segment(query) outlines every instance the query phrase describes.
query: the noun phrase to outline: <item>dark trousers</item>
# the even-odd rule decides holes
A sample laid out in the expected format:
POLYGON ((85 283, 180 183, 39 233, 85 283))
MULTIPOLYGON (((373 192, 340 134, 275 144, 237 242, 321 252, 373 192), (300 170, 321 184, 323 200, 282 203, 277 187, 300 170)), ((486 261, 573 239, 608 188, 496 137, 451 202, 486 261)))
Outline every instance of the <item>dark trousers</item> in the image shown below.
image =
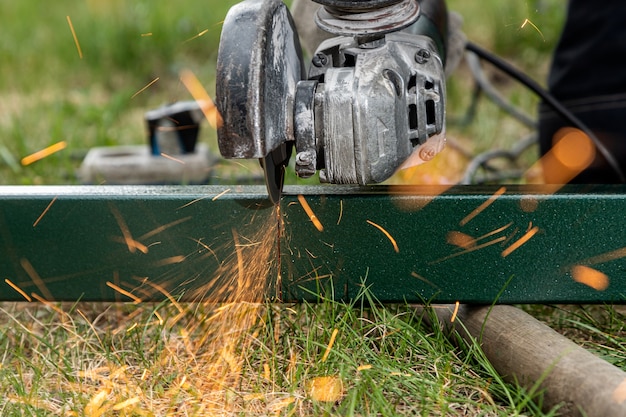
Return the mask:
MULTIPOLYGON (((584 0, 570 0, 565 25, 555 51, 548 79, 548 90, 563 104, 589 127, 615 157, 624 173, 626 170, 626 0, 602 0, 595 2, 584 0)), ((543 155, 553 146, 553 138, 557 132, 569 124, 542 102, 539 109, 539 134, 540 150, 543 155)), ((618 176, 602 155, 597 152, 595 158, 591 165, 572 180, 573 183, 612 183, 619 182, 618 176)))

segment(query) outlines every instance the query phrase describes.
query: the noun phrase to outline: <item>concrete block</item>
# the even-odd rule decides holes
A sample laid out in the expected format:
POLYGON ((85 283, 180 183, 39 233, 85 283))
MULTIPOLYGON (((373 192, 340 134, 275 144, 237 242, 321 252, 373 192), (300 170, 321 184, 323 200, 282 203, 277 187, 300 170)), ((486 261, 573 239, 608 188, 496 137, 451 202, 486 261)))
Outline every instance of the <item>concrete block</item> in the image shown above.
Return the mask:
POLYGON ((99 147, 90 149, 78 171, 78 178, 84 184, 204 184, 208 183, 209 175, 212 166, 217 160, 205 144, 197 144, 194 153, 181 154, 172 156, 152 155, 149 147, 145 145, 135 146, 99 147))

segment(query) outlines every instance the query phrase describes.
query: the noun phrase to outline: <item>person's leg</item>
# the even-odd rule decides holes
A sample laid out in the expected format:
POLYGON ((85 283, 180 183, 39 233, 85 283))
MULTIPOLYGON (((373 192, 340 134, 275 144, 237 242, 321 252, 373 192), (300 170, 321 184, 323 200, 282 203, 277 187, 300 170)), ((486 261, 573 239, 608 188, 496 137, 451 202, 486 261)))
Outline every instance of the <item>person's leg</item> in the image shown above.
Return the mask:
MULTIPOLYGON (((553 61, 548 80, 548 90, 592 130, 619 162, 622 171, 626 172, 626 3, 622 0, 606 0, 599 3, 586 0, 570 0, 566 22, 554 54, 553 61)), ((542 103, 540 107, 539 128, 540 153, 544 154, 553 146, 553 139, 560 129, 569 125, 546 105, 542 103)), ((612 183, 619 182, 618 176, 603 157, 596 151, 596 157, 589 168, 570 181, 576 183, 612 183)), ((550 172, 546 172, 546 181, 550 182, 550 172)))

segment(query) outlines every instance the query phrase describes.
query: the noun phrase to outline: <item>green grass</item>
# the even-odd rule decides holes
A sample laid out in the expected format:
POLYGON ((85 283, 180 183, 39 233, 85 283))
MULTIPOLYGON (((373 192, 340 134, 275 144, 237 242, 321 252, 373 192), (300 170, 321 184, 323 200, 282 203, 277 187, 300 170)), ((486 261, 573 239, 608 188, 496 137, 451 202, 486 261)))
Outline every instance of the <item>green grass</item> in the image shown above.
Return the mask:
MULTIPOLYGON (((203 415, 214 407, 225 415, 483 415, 488 416, 539 415, 540 398, 501 380, 475 345, 453 346, 440 329, 428 327, 410 306, 381 306, 364 294, 350 306, 326 299, 317 304, 255 306, 248 313, 255 320, 242 326, 233 351, 219 351, 215 306, 198 304, 182 305, 182 312, 173 304, 107 305, 82 303, 55 305, 2 303, 0 312, 0 415, 126 416, 203 415), (328 375, 344 387, 336 402, 315 401, 311 382, 328 375), (337 338, 328 350, 335 328, 337 338)), ((191 99, 177 78, 181 69, 191 69, 213 95, 216 51, 221 22, 231 1, 128 1, 42 2, 0 0, 0 184, 74 184, 80 161, 89 147, 145 143, 143 113, 170 101, 191 99), (64 139, 69 148, 25 168, 19 162, 22 157, 64 139), (69 15, 84 55, 80 58, 67 21, 69 15), (157 77, 158 81, 137 96, 132 96, 157 77)), ((508 59, 540 81, 544 79, 566 6, 559 0, 473 2, 453 0, 448 5, 463 15, 468 38, 508 59)), ((527 306, 527 310, 618 366, 626 368, 624 311, 614 306, 551 307, 527 306)), ((528 131, 484 98, 479 102, 477 114, 469 125, 449 124, 449 139, 473 153, 513 144, 528 131)), ((448 114, 451 121, 464 116, 473 86, 466 67, 461 66, 448 83, 448 114)), ((532 115, 538 100, 524 88, 488 69, 492 81, 516 104, 532 115)), ((224 163, 214 182, 242 173, 240 166, 224 163)), ((205 126, 200 138, 215 149, 215 132, 205 126)), ((536 150, 530 150, 525 164, 536 160, 536 150)), ((259 171, 254 162, 247 168, 252 176, 259 171)))
POLYGON ((427 326, 413 307, 404 305, 380 306, 365 292, 351 306, 324 299, 318 304, 245 306, 247 317, 253 316, 253 321, 228 323, 229 332, 242 326, 232 339, 219 336, 225 328, 214 316, 240 317, 237 305, 223 307, 195 304, 181 306, 169 304, 111 305, 107 307, 83 303, 54 306, 3 304, 0 311, 3 333, 0 343, 0 399, 1 415, 72 416, 119 415, 132 416, 201 415, 410 415, 433 416, 465 415, 478 416, 544 415, 539 410, 540 397, 532 398, 520 388, 503 383, 476 346, 454 346, 440 329, 427 326), (228 356, 215 340, 234 342, 228 356))

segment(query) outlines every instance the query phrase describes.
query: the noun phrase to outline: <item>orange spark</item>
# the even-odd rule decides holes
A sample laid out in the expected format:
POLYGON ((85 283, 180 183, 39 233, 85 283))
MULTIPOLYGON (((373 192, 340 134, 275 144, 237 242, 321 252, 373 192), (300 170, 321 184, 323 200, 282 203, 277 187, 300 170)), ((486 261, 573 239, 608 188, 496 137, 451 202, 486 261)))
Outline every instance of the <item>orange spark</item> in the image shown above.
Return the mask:
POLYGON ((130 239, 126 239, 123 237, 113 237, 112 240, 118 242, 128 245, 130 244, 133 249, 133 253, 134 253, 134 249, 136 249, 145 254, 149 253, 149 247, 136 240, 131 238, 130 239))
POLYGON ((340 200, 340 210, 337 222, 336 224, 339 225, 342 219, 343 213, 343 200, 340 200))
POLYGON ((160 154, 161 156, 178 163, 184 165, 186 164, 183 160, 179 159, 165 153, 161 152, 160 154))
POLYGON ((323 402, 336 402, 340 400, 343 395, 343 384, 340 378, 333 376, 323 376, 321 377, 316 377, 310 382, 308 391, 309 395, 313 400, 323 402))
POLYGON ((60 141, 56 143, 34 153, 29 155, 22 158, 21 163, 23 166, 27 166, 42 159, 62 150, 67 147, 67 143, 64 141, 60 141))
POLYGON ((196 203, 205 199, 210 198, 210 196, 205 196, 198 198, 191 201, 177 208, 177 210, 188 207, 196 203))
POLYGON ((136 244, 134 239, 133 239, 129 229, 124 220, 121 214, 115 206, 110 205, 110 209, 114 216, 122 233, 123 237, 123 241, 125 242, 130 253, 135 253, 138 248, 136 244))
MULTIPOLYGON (((576 176, 591 164, 595 157, 595 146, 591 139, 581 130, 570 127, 566 127, 558 130, 553 137, 553 148, 530 168, 526 176, 529 177, 528 173, 536 172, 538 169, 542 169, 544 174, 545 183, 553 185, 551 192, 556 192, 564 184, 568 183, 576 176)), ((529 178, 529 183, 533 181, 529 178)))
POLYGON ((460 302, 458 301, 455 302, 455 307, 453 311, 453 313, 451 317, 450 321, 452 324, 455 320, 457 316, 460 305, 460 302))
POLYGON ((499 228, 493 230, 477 238, 476 237, 476 241, 479 241, 499 233, 505 230, 513 224, 513 222, 511 222, 499 228))
POLYGON ((184 43, 191 41, 200 37, 208 33, 209 29, 205 29, 192 37, 183 42, 184 43))
POLYGON ((545 43, 545 38, 543 34, 540 30, 530 19, 526 18, 520 27, 520 29, 524 28, 527 24, 531 25, 540 35, 544 41, 545 43))
POLYGON ((231 191, 231 189, 229 188, 225 190, 218 194, 212 198, 212 201, 215 201, 224 195, 231 191))
POLYGON ((339 331, 339 329, 335 328, 332 333, 328 344, 321 360, 322 363, 326 361, 329 355, 336 338, 337 335, 339 331))
POLYGON ((214 250, 210 248, 207 244, 203 243, 200 239, 189 238, 205 249, 210 253, 211 253, 216 260, 219 265, 220 261, 216 254, 214 250))
POLYGON ((237 273, 238 281, 239 288, 244 288, 245 282, 244 266, 244 262, 241 250, 241 246, 240 244, 238 235, 235 229, 233 227, 232 231, 233 239, 236 252, 237 264, 237 273))
POLYGON ((193 217, 189 216, 187 217, 178 219, 169 223, 165 225, 160 226, 145 234, 141 236, 140 236, 138 240, 142 241, 147 239, 164 231, 167 229, 189 220, 193 217))
POLYGON ((509 255, 520 247, 531 239, 539 230, 538 226, 534 226, 524 234, 521 238, 516 241, 502 252, 501 257, 505 257, 509 255))
POLYGON ((174 256, 162 259, 154 264, 157 266, 162 266, 179 263, 184 261, 186 259, 185 256, 181 255, 176 255, 178 256, 174 256))
MULTIPOLYGON (((160 285, 152 282, 150 281, 146 278, 146 279, 141 281, 149 285, 167 297, 170 302, 176 307, 180 314, 184 312, 184 310, 180 304, 176 300, 167 290, 160 285)), ((162 319, 159 320, 162 322, 162 319)), ((158 314, 157 317, 159 317, 158 314)))
POLYGON ((439 287, 429 280, 417 273, 413 271, 411 272, 411 276, 412 276, 429 285, 434 288, 436 288, 438 289, 439 287))
POLYGON ((604 263, 626 257, 626 247, 624 247, 613 251, 589 258, 582 262, 581 263, 588 265, 592 265, 600 263, 604 263))
POLYGON ((446 243, 459 247, 463 249, 468 249, 476 245, 476 239, 464 233, 456 231, 449 231, 446 236, 446 243))
POLYGON ((492 240, 479 245, 474 246, 466 250, 452 254, 434 261, 430 262, 430 264, 434 264, 460 256, 474 251, 479 250, 484 248, 501 242, 506 239, 505 235, 500 237, 492 240))
POLYGON ((157 77, 151 81, 146 85, 131 96, 131 99, 133 99, 155 83, 161 78, 159 77, 157 77))
POLYGON ((305 212, 307 214, 311 221, 318 231, 323 232, 324 228, 322 224, 314 213, 310 206, 306 200, 303 195, 299 194, 297 198, 305 212))
POLYGON ((5 283, 7 284, 17 292, 24 298, 29 302, 33 301, 32 300, 32 298, 25 292, 15 284, 8 279, 5 279, 5 283))
POLYGON ((598 291, 603 291, 607 289, 609 285, 609 279, 607 275, 595 269, 582 265, 577 265, 571 268, 571 273, 573 278, 575 282, 581 283, 590 287, 598 291))
POLYGON ((488 199, 480 205, 465 217, 461 220, 460 225, 463 226, 467 224, 470 221, 477 216, 488 207, 499 197, 506 192, 506 187, 501 187, 488 199))
POLYGON ((107 280, 106 285, 108 286, 121 294, 126 296, 132 299, 134 304, 137 304, 143 301, 140 298, 118 286, 107 280))
POLYGON ((53 204, 57 199, 56 195, 52 200, 47 206, 41 214, 36 220, 33 224, 33 228, 35 228, 41 220, 50 209, 53 204))
POLYGON ((264 363, 263 365, 264 371, 264 377, 267 381, 271 381, 271 372, 270 367, 268 363, 264 363))
POLYGON ((369 220, 366 220, 367 223, 373 226, 382 232, 390 241, 396 253, 399 253, 399 248, 396 241, 395 240, 388 231, 387 231, 381 226, 369 220))
POLYGON ((65 313, 59 308, 44 298, 35 293, 31 293, 32 298, 33 298, 50 308, 56 312, 61 315, 65 315, 65 313))
POLYGON ((69 15, 67 15, 66 18, 72 34, 75 43, 80 59, 84 58, 83 57, 82 49, 81 48, 75 31, 69 15))
POLYGON ((181 72, 180 78, 182 82, 199 105, 208 122, 213 128, 217 128, 221 127, 223 120, 216 107, 203 86, 194 74, 190 70, 185 70, 181 72))
POLYGON ((44 296, 48 299, 52 300, 53 296, 52 295, 45 285, 42 279, 28 260, 23 257, 20 261, 22 267, 29 276, 33 282, 44 296))

